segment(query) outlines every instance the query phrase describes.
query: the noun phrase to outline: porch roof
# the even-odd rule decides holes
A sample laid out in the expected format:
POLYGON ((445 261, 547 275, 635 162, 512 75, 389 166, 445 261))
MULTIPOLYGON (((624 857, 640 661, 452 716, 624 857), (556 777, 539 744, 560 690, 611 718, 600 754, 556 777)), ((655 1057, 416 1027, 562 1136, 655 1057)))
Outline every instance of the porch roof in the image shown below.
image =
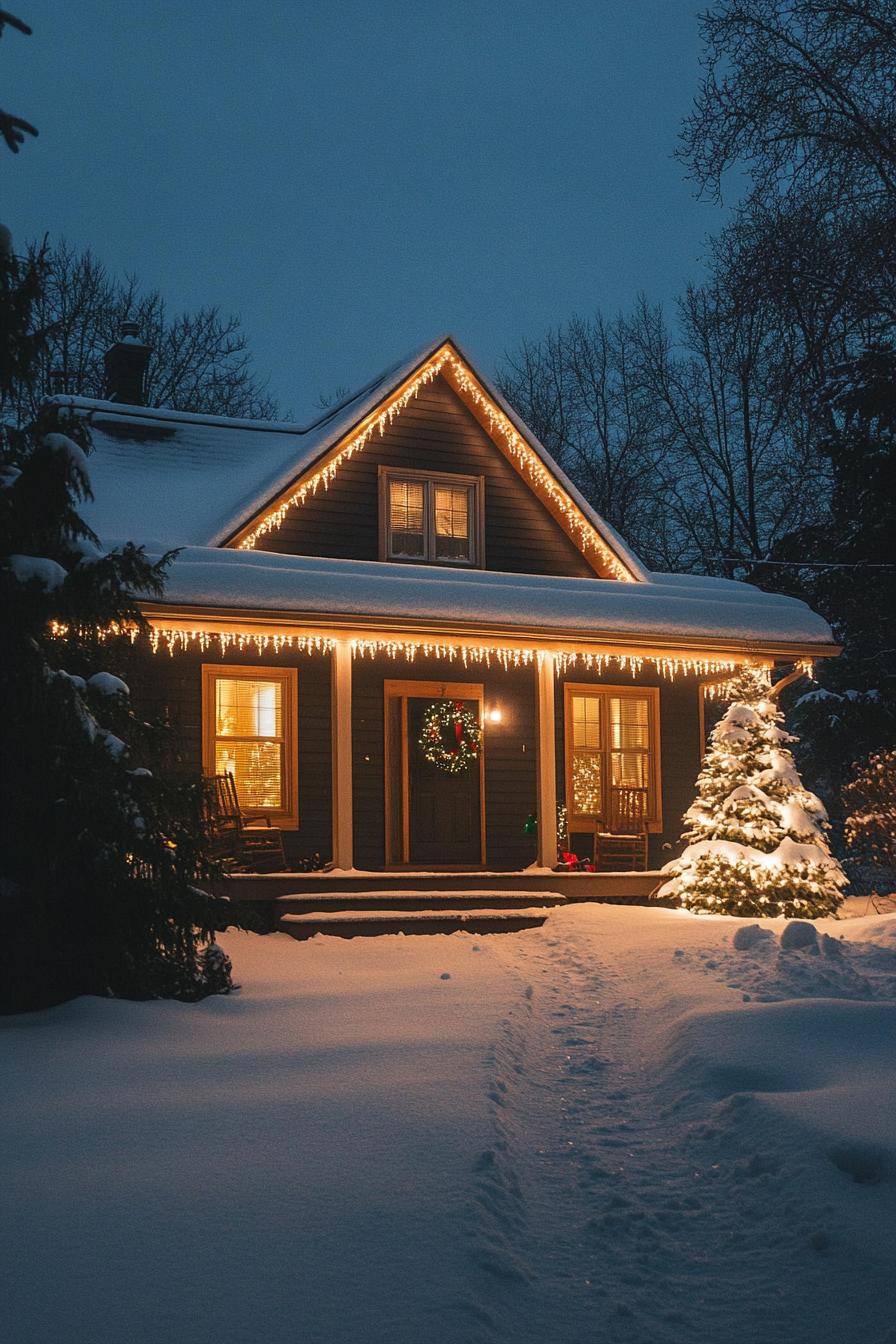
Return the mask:
POLYGON ((221 612, 246 619, 273 618, 360 627, 377 624, 391 629, 499 631, 521 638, 598 642, 607 635, 628 642, 688 645, 818 655, 837 652, 829 625, 803 602, 731 580, 654 573, 648 582, 624 584, 611 580, 571 578, 310 557, 192 546, 182 549, 171 566, 162 605, 170 613, 181 611, 210 618, 221 612))

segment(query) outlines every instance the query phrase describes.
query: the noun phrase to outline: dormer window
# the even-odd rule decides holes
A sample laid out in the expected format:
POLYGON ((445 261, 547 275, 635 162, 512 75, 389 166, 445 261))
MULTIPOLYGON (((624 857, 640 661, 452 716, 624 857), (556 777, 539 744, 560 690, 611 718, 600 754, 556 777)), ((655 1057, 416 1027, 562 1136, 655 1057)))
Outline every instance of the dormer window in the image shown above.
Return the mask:
POLYGON ((410 562, 480 567, 482 563, 482 478, 419 471, 409 472, 391 468, 380 468, 380 555, 382 559, 410 562))

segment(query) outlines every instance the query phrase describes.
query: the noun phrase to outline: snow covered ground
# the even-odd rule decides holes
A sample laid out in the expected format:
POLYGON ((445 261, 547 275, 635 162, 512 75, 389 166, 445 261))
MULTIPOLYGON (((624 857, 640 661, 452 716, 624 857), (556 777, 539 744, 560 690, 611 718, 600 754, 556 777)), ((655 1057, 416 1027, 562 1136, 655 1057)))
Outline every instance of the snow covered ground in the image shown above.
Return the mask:
POLYGON ((896 914, 817 923, 824 946, 781 949, 782 920, 732 941, 748 922, 656 909, 579 905, 554 911, 543 928, 513 935, 294 940, 233 933, 223 939, 236 964, 241 993, 191 1006, 81 1000, 47 1012, 0 1022, 0 1130, 4 1169, 0 1229, 0 1336, 6 1344, 381 1344, 585 1344, 853 1344, 895 1344, 893 1285, 896 1216, 896 914))

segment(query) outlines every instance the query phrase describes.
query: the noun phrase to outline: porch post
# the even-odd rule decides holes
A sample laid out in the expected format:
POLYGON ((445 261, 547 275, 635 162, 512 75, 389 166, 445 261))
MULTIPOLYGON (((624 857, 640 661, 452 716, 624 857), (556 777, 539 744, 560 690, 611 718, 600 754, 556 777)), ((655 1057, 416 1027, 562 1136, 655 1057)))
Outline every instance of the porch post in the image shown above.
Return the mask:
POLYGON ((338 638, 331 656, 332 787, 332 845, 333 867, 337 869, 353 869, 352 722, 352 654, 350 641, 338 638))
POLYGON ((552 868, 557 864, 558 854, 556 828, 557 804, 556 779, 555 696, 555 658, 551 652, 538 652, 536 656, 537 678, 537 723, 538 727, 537 770, 538 866, 552 868))

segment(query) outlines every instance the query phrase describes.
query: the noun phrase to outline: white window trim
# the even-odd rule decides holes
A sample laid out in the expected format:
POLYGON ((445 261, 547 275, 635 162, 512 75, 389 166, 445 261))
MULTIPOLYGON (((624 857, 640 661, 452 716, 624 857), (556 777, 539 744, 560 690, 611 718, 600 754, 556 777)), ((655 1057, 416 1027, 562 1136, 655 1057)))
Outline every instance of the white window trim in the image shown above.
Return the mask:
POLYGON ((379 515, 379 560, 403 564, 424 564, 444 567, 484 568, 484 507, 485 477, 385 466, 378 467, 379 515), (435 528, 433 502, 435 487, 467 488, 471 496, 469 524, 470 558, 454 557, 440 558, 435 555, 435 528), (390 507, 390 485, 392 481, 420 484, 424 487, 424 557, 393 555, 391 549, 390 507))

